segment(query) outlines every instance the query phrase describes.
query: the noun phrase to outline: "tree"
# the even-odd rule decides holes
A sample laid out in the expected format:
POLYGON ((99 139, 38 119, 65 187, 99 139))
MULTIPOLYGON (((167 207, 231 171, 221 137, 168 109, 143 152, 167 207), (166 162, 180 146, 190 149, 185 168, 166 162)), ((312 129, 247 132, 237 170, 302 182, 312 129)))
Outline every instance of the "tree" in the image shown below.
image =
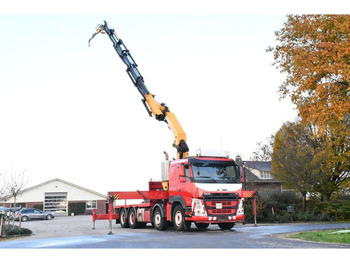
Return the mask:
POLYGON ((306 195, 314 190, 314 185, 318 178, 317 173, 315 173, 315 169, 318 163, 315 162, 315 156, 314 143, 312 139, 312 133, 310 128, 299 123, 291 123, 289 122, 284 124, 276 134, 273 149, 271 167, 271 172, 274 178, 280 180, 285 187, 296 190, 301 193, 303 200, 303 209, 306 210, 306 195))
POLYGON ((257 142, 257 148, 255 152, 253 152, 253 156, 250 159, 253 161, 271 161, 272 152, 274 141, 274 135, 272 135, 268 138, 267 138, 265 143, 264 143, 261 141, 257 142))
POLYGON ((11 197, 13 197, 14 201, 13 206, 16 207, 16 201, 21 191, 25 186, 27 183, 27 182, 24 176, 24 170, 21 174, 13 173, 11 175, 7 182, 7 189, 11 197))
POLYGON ((289 15, 282 29, 275 32, 278 44, 274 47, 270 47, 268 51, 273 52, 275 60, 274 64, 282 73, 286 73, 286 79, 280 87, 280 93, 282 98, 289 96, 298 109, 298 113, 305 125, 313 126, 318 140, 322 142, 322 147, 317 158, 323 162, 322 168, 318 168, 320 173, 328 172, 324 182, 319 184, 319 190, 323 190, 323 195, 328 198, 334 190, 330 184, 342 187, 348 183, 350 178, 350 53, 350 15, 289 15))
POLYGON ((270 47, 268 51, 273 52, 275 61, 274 65, 282 72, 287 74, 286 80, 281 86, 280 90, 282 97, 291 96, 292 101, 297 107, 300 115, 304 120, 315 124, 323 131, 327 129, 329 125, 338 124, 350 115, 350 90, 349 86, 350 76, 350 15, 288 15, 288 19, 283 28, 279 31, 275 32, 279 44, 274 47, 270 47))
MULTIPOLYGON (((6 183, 4 179, 2 182, 1 180, 0 189, 0 197, 1 205, 4 206, 4 203, 7 201, 8 197, 8 193, 6 183)), ((1 177, 3 175, 1 174, 0 174, 1 177)))

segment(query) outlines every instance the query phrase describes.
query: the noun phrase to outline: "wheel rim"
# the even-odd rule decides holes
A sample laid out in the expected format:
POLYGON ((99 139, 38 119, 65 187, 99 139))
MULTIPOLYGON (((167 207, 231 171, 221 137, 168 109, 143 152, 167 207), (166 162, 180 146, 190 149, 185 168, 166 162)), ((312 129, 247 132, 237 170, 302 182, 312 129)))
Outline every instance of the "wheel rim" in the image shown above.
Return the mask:
POLYGON ((161 222, 161 216, 159 212, 157 212, 155 216, 155 224, 158 228, 160 226, 161 222))
POLYGON ((133 224, 134 224, 135 219, 133 211, 130 215, 130 223, 133 224))
POLYGON ((177 211, 175 214, 175 223, 177 226, 181 226, 182 222, 182 215, 181 211, 177 211))
POLYGON ((122 212, 121 217, 121 223, 124 224, 125 222, 125 212, 122 212))

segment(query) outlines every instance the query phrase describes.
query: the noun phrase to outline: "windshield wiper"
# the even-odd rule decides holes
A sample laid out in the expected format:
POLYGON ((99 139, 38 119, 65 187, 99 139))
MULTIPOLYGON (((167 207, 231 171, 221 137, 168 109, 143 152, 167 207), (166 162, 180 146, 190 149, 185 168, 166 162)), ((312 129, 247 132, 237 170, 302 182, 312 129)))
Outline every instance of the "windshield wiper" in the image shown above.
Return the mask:
POLYGON ((209 176, 199 176, 201 177, 197 177, 197 179, 200 178, 198 179, 204 178, 208 178, 215 182, 216 183, 218 183, 215 179, 209 176))

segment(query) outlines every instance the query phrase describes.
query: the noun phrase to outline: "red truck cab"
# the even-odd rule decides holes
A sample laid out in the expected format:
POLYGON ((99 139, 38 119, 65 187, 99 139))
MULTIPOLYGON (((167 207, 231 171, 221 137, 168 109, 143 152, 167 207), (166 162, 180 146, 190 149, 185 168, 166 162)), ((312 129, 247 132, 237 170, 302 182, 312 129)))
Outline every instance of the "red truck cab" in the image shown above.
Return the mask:
POLYGON ((240 168, 233 160, 225 156, 221 157, 205 156, 199 156, 195 157, 190 157, 186 159, 175 160, 170 162, 169 173, 169 200, 167 206, 167 216, 174 224, 175 229, 182 230, 190 226, 190 222, 195 222, 196 226, 200 228, 205 228, 212 223, 216 223, 223 229, 228 229, 233 227, 236 222, 243 222, 244 218, 242 185, 240 168))

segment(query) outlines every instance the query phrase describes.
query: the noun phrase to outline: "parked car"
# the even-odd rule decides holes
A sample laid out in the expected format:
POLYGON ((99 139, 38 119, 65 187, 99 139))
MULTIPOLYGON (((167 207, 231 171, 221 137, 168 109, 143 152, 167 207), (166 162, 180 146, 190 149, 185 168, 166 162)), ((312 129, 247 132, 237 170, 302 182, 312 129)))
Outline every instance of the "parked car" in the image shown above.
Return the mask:
POLYGON ((0 214, 5 217, 11 219, 13 219, 14 216, 17 211, 19 211, 20 207, 6 207, 2 206, 1 208, 0 206, 0 214))
POLYGON ((9 209, 6 207, 0 207, 0 214, 4 216, 5 216, 9 213, 9 209))
MULTIPOLYGON (((21 211, 21 221, 24 222, 25 222, 29 220, 39 219, 50 220, 54 218, 55 217, 54 213, 50 212, 45 212, 38 209, 32 208, 23 208, 21 211)), ((20 212, 16 212, 16 215, 15 220, 19 220, 20 216, 20 212)))

